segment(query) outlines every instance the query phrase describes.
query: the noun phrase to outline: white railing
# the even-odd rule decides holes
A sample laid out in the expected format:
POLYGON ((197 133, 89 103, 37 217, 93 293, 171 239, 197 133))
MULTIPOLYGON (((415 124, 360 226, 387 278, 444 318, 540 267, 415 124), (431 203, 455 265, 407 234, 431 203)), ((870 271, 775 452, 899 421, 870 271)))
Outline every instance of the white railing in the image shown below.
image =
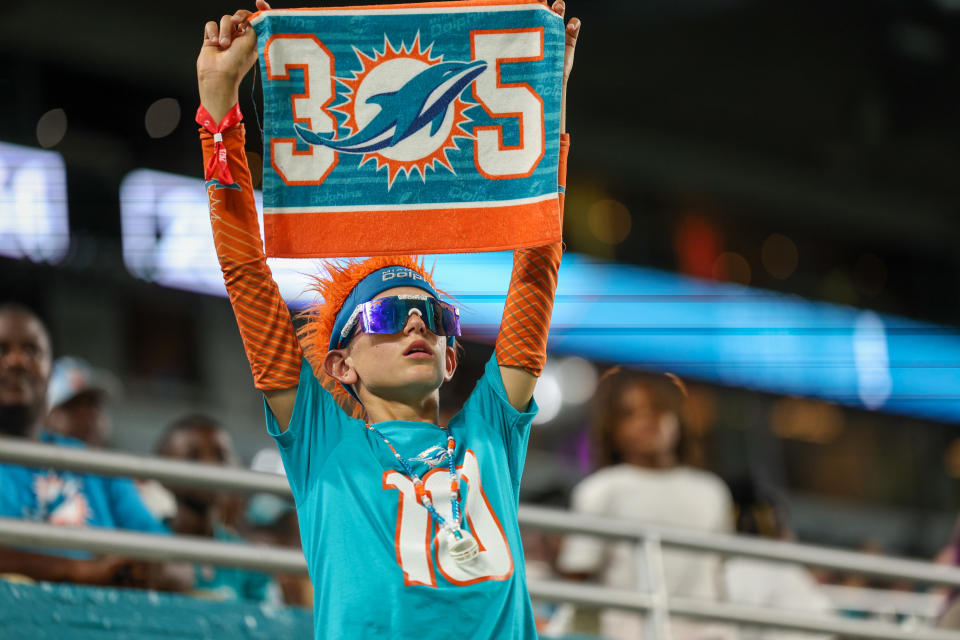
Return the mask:
MULTIPOLYGON (((661 558, 662 546, 726 555, 756 558, 854 572, 865 575, 960 587, 960 569, 911 560, 886 558, 833 549, 741 536, 712 534, 668 528, 522 505, 519 514, 520 525, 537 529, 594 536, 609 540, 630 541, 638 546, 638 557, 652 589, 646 592, 559 581, 527 581, 532 598, 596 608, 616 608, 646 614, 651 639, 669 640, 669 615, 733 623, 883 640, 960 640, 960 633, 933 629, 904 629, 892 624, 828 617, 670 596, 665 591, 661 558)), ((257 545, 222 543, 191 536, 163 536, 115 530, 59 527, 35 522, 0 518, 0 545, 67 548, 147 559, 189 561, 275 572, 303 573, 307 568, 300 551, 257 545)), ((278 475, 88 449, 64 448, 25 440, 0 437, 0 462, 67 469, 72 471, 155 479, 172 485, 195 486, 245 492, 263 491, 286 496, 291 494, 284 478, 278 475)))

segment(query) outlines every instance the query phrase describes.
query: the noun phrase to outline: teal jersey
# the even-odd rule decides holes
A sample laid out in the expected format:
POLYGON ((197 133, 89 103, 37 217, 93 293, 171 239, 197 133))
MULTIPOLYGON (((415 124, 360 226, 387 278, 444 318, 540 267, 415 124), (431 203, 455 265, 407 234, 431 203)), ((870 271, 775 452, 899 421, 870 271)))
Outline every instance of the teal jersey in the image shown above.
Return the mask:
MULTIPOLYGON (((0 463, 0 517, 18 518, 64 526, 79 527, 87 526, 115 529, 126 529, 151 533, 168 534, 168 529, 153 516, 143 503, 133 481, 128 478, 120 478, 42 468, 36 468, 0 463)), ((65 447, 86 448, 86 444, 78 440, 42 430, 37 438, 40 442, 65 447)))
MULTIPOLYGON (((448 554, 446 538, 425 508, 417 502, 413 484, 383 441, 359 420, 347 416, 319 383, 304 360, 293 414, 287 431, 282 433, 268 407, 267 426, 279 447, 297 506, 303 547, 314 588, 315 638, 396 639, 446 636, 476 640, 536 638, 534 617, 526 585, 523 553, 517 519, 519 489, 531 423, 537 409, 534 400, 522 414, 509 405, 497 363, 493 357, 461 411, 448 424, 456 442, 456 461, 461 477, 461 502, 465 508, 463 523, 481 545, 475 561, 461 566, 448 554)), ((422 479, 437 511, 446 521, 451 519, 449 468, 438 453, 446 447, 446 434, 434 424, 390 420, 375 425, 422 479)))

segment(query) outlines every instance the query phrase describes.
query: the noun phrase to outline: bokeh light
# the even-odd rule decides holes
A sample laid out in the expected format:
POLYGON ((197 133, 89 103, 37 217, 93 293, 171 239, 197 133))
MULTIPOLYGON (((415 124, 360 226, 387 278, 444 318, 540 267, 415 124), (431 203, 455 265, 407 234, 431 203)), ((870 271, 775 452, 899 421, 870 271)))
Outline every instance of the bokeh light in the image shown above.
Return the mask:
POLYGON ((715 259, 713 270, 713 278, 720 280, 726 280, 740 284, 746 285, 750 283, 752 275, 751 269, 746 259, 738 253, 734 252, 723 252, 715 259))
POLYGON ((162 138, 172 133, 180 123, 181 113, 179 102, 173 98, 162 98, 152 103, 147 109, 144 120, 146 131, 151 138, 162 138))
POLYGON ((569 357, 562 360, 558 366, 558 377, 564 403, 575 405, 584 403, 592 397, 596 387, 598 378, 594 365, 582 357, 569 357))
POLYGON ((563 402, 563 396, 556 369, 548 363, 538 381, 533 395, 540 410, 533 420, 533 424, 542 424, 550 422, 559 415, 563 402))
POLYGON ((788 237, 782 234, 774 233, 767 237, 764 241, 761 248, 761 260, 766 270, 772 277, 782 280, 790 277, 796 270, 799 260, 798 250, 794 242, 788 237))
POLYGON ((960 478, 960 438, 953 440, 948 446, 944 455, 944 463, 948 474, 954 478, 960 478))
POLYGON ((624 204, 618 201, 610 199, 601 199, 594 203, 588 211, 588 226, 595 237, 606 244, 615 245, 624 241, 630 233, 632 226, 632 220, 630 212, 624 204))
POLYGON ((782 438, 817 444, 827 444, 836 440, 842 433, 845 421, 843 411, 835 405, 823 402, 795 397, 785 397, 776 401, 771 412, 770 427, 775 434, 782 438))
POLYGON ((44 113, 37 122, 36 131, 37 140, 41 147, 48 148, 54 147, 61 142, 65 135, 68 127, 67 117, 64 109, 60 108, 56 108, 44 113))

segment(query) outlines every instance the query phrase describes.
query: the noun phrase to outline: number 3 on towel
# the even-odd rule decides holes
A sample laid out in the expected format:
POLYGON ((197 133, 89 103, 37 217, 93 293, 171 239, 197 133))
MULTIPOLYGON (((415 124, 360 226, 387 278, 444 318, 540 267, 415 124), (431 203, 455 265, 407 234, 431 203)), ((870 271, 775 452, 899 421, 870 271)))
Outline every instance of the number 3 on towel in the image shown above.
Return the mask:
POLYGON ((531 175, 545 154, 544 102, 528 83, 505 83, 501 81, 501 64, 542 60, 544 56, 544 28, 516 29, 471 31, 472 60, 495 61, 475 80, 474 89, 475 96, 489 116, 495 118, 518 117, 520 143, 515 146, 503 145, 503 126, 478 126, 474 128, 475 137, 474 158, 478 173, 489 179, 503 179, 527 177, 531 175))
MULTIPOLYGON (((334 58, 321 41, 311 34, 282 34, 272 36, 264 46, 264 58, 268 81, 289 81, 291 69, 302 69, 303 75, 304 93, 291 95, 293 121, 315 132, 331 132, 336 130, 336 121, 327 108, 334 100, 336 93, 334 75, 334 58)), ((270 153, 272 167, 286 185, 320 185, 337 164, 337 153, 328 147, 311 145, 305 150, 298 150, 296 138, 272 138, 270 153)))

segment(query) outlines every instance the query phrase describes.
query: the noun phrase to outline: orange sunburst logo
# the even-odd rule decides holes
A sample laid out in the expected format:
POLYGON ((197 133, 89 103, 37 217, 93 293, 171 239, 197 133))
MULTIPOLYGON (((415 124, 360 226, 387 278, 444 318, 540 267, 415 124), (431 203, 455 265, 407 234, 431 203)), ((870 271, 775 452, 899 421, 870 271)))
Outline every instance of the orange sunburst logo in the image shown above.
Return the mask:
MULTIPOLYGON (((361 65, 351 78, 336 78, 347 87, 346 103, 332 109, 344 115, 343 125, 355 136, 371 125, 386 107, 384 96, 398 95, 402 88, 433 66, 445 64, 442 55, 431 56, 432 44, 422 50, 419 33, 408 48, 402 43, 396 49, 385 35, 382 52, 374 49, 372 57, 356 48, 353 49, 361 65)), ((423 126, 405 136, 403 132, 394 132, 393 144, 377 150, 363 152, 359 167, 373 160, 377 172, 386 167, 389 189, 402 171, 407 178, 415 171, 425 183, 427 169, 435 170, 438 164, 456 175, 447 153, 457 149, 457 138, 474 138, 461 126, 471 121, 464 113, 472 105, 457 95, 437 115, 433 124, 423 126)), ((425 105, 403 104, 403 108, 424 109, 425 105)))

